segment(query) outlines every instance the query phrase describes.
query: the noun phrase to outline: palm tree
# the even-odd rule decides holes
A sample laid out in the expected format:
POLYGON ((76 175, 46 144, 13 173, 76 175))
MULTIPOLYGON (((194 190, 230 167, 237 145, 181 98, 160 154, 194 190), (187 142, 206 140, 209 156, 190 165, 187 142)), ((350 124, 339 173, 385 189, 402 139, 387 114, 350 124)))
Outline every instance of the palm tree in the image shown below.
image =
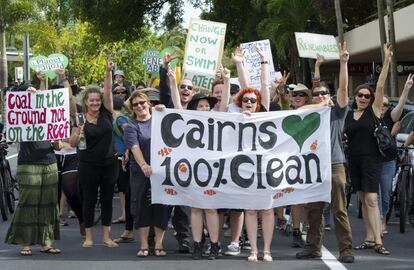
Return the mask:
POLYGON ((337 29, 339 42, 342 44, 344 41, 343 23, 342 14, 341 9, 340 0, 335 0, 335 12, 337 24, 337 29))
POLYGON ((20 21, 27 20, 33 16, 34 1, 30 0, 0 0, 0 88, 6 87, 8 84, 7 57, 6 52, 6 30, 8 29, 20 21))

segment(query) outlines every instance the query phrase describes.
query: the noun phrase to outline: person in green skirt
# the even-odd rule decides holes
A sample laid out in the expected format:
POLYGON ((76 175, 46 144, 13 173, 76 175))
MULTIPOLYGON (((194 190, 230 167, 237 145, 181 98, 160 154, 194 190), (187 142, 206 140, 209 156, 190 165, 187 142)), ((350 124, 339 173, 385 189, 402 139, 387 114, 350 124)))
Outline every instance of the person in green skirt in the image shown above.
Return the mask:
MULTIPOLYGON (((53 246, 54 240, 59 239, 59 222, 58 199, 58 178, 56 158, 50 141, 39 141, 35 142, 21 142, 18 157, 18 162, 16 176, 19 187, 19 201, 5 239, 6 243, 11 244, 22 245, 20 254, 24 256, 30 256, 32 253, 30 246, 37 245, 41 246, 40 252, 52 254, 59 254, 61 251, 53 246)), ((32 87, 28 87, 27 91, 34 92, 37 90, 32 87)))

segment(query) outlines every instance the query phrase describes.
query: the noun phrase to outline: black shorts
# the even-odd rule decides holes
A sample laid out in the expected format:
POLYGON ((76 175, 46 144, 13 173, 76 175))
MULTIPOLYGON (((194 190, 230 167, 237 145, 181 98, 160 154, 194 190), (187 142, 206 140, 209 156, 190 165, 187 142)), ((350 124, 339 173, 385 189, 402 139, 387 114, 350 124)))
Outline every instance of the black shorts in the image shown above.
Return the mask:
POLYGON ((128 191, 129 187, 129 169, 130 168, 126 167, 126 171, 123 170, 122 163, 122 159, 118 158, 118 164, 119 170, 117 179, 117 183, 118 191, 121 192, 125 193, 128 191))
POLYGON ((349 169, 351 181, 352 186, 354 191, 360 191, 365 192, 378 193, 379 189, 379 180, 381 175, 382 163, 381 157, 373 156, 354 156, 349 158, 349 169))
POLYGON ((78 171, 78 167, 79 161, 78 156, 75 152, 74 154, 70 154, 64 155, 57 154, 55 155, 57 160, 58 172, 61 176, 62 175, 73 172, 77 172, 78 171))
POLYGON ((244 209, 231 209, 224 208, 220 209, 217 209, 218 213, 222 213, 233 212, 244 212, 244 209))

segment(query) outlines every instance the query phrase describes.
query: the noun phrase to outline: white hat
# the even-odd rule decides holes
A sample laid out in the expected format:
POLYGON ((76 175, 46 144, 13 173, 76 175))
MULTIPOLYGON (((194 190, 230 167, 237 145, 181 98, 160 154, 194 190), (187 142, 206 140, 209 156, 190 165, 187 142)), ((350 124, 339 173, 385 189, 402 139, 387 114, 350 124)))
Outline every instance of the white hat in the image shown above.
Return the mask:
POLYGON ((114 72, 114 76, 119 75, 124 77, 125 79, 125 75, 123 71, 121 70, 117 70, 114 72))

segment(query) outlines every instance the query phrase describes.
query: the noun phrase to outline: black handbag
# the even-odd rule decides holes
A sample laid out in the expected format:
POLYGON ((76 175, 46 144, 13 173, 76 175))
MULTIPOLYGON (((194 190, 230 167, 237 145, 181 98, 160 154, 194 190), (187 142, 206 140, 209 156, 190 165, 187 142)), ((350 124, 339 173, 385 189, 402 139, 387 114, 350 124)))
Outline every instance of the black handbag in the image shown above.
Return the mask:
POLYGON ((396 158, 398 154, 396 143, 395 139, 392 136, 388 128, 385 124, 382 119, 376 116, 371 108, 370 110, 375 122, 375 126, 374 135, 377 141, 379 151, 384 158, 388 160, 391 160, 396 158))

